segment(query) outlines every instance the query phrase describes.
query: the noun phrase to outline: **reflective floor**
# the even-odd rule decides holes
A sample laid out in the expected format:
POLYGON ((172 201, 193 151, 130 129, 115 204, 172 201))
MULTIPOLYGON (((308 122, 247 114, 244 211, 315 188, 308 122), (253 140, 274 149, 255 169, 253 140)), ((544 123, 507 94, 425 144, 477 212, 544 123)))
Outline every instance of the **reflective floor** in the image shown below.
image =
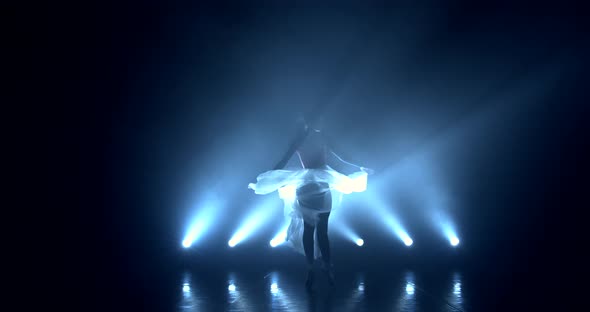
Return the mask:
POLYGON ((275 271, 254 273, 244 270, 221 272, 197 272, 185 271, 178 280, 177 288, 178 300, 176 311, 469 311, 469 293, 460 272, 438 272, 434 274, 423 274, 409 270, 403 270, 388 272, 336 272, 336 286, 330 287, 326 277, 322 275, 318 276, 312 292, 307 292, 304 286, 305 278, 305 271, 275 271))

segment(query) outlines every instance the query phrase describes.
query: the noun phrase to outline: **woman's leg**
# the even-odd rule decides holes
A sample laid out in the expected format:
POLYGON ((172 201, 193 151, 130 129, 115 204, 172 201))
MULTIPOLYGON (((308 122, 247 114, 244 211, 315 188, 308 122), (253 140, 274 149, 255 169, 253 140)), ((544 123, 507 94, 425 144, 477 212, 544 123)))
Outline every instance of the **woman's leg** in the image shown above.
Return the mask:
POLYGON ((330 247, 328 236, 328 221, 330 213, 323 213, 319 215, 319 221, 317 227, 317 234, 319 246, 325 266, 329 266, 331 264, 331 260, 330 247))
POLYGON ((314 235, 315 227, 304 222, 303 243, 304 250, 306 258, 308 270, 306 282, 306 288, 311 291, 314 278, 313 270, 314 256, 314 235))
MULTIPOLYGON (((324 269, 328 275, 330 284, 334 285, 334 275, 332 270, 331 257, 330 246, 328 236, 328 227, 330 212, 319 214, 319 220, 317 226, 317 234, 318 242, 324 264, 324 269)), ((325 196, 324 203, 324 207, 330 210, 332 204, 331 193, 328 192, 325 196)))
POLYGON ((310 270, 313 265, 314 261, 314 237, 315 226, 311 225, 304 221, 303 243, 304 250, 308 266, 308 270, 309 268, 310 270))

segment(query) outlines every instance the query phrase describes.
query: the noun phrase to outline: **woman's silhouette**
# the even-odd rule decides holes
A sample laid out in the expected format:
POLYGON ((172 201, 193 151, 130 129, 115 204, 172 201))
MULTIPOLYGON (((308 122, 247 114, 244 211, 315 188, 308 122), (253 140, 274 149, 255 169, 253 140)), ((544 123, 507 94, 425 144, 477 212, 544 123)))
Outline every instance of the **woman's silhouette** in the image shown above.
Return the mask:
POLYGON ((322 131, 322 118, 317 116, 306 117, 303 122, 296 136, 281 160, 277 164, 272 171, 266 172, 258 177, 258 183, 249 185, 258 193, 266 193, 270 190, 278 189, 290 185, 295 186, 295 201, 293 205, 292 221, 288 231, 288 239, 296 245, 299 238, 296 234, 301 231, 301 220, 303 220, 303 228, 301 238, 308 267, 306 286, 310 290, 314 280, 313 264, 317 254, 315 250, 314 237, 315 232, 322 262, 322 269, 328 275, 330 283, 334 283, 329 241, 328 236, 328 222, 332 206, 332 197, 331 190, 335 189, 345 193, 363 191, 366 186, 366 174, 371 173, 369 169, 345 162, 332 151, 322 131), (350 176, 345 176, 328 166, 328 160, 332 156, 343 162, 362 170, 350 176), (282 170, 296 152, 304 169, 295 171, 282 170), (350 177, 361 177, 361 184, 363 175, 365 185, 359 187, 358 180, 350 177), (266 191, 258 189, 264 189, 265 182, 275 185, 266 191))

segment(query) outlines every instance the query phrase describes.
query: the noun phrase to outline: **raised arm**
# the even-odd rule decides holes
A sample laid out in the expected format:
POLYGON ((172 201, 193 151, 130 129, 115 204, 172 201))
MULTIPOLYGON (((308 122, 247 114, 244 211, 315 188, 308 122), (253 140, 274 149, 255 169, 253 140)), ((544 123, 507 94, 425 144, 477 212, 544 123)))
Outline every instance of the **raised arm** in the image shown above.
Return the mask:
POLYGON ((369 174, 373 174, 374 172, 373 170, 368 168, 351 163, 345 160, 338 155, 333 149, 329 137, 325 137, 326 143, 328 150, 329 154, 334 157, 339 161, 342 163, 354 168, 356 170, 360 170, 368 173, 369 174))

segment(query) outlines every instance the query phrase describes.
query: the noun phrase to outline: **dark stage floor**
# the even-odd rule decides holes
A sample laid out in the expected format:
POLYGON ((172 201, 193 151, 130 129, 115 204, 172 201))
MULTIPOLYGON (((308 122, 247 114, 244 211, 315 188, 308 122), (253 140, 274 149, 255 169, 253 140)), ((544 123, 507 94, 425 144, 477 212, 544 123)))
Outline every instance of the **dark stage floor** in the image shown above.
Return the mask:
POLYGON ((431 274, 418 271, 393 269, 389 271, 348 271, 336 270, 336 283, 332 288, 324 275, 319 274, 312 292, 307 292, 304 286, 305 270, 289 270, 255 271, 246 267, 241 270, 196 271, 188 270, 179 275, 175 289, 177 294, 176 311, 470 311, 469 304, 470 285, 463 273, 456 271, 443 271, 431 274))

